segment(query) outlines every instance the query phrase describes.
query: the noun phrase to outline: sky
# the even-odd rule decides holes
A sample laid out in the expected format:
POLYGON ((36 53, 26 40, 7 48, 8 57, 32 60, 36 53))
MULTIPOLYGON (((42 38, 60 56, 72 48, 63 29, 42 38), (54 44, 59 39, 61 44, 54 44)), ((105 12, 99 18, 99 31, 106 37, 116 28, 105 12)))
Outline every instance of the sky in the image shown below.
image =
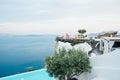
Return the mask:
POLYGON ((78 29, 86 29, 88 33, 93 33, 105 31, 120 31, 120 0, 0 0, 0 33, 11 34, 63 34, 68 33, 73 34, 77 33, 78 29))

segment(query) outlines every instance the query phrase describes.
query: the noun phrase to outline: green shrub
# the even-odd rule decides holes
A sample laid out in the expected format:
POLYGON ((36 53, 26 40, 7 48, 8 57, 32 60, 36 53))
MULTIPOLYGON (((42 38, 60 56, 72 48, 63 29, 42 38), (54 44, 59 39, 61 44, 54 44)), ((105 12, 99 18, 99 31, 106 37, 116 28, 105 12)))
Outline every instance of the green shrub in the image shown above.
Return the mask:
POLYGON ((27 70, 27 72, 30 72, 35 70, 35 68, 33 67, 28 67, 27 70))
POLYGON ((54 56, 47 56, 46 59, 46 64, 47 72, 48 72, 50 76, 54 76, 54 77, 59 79, 60 80, 65 80, 65 75, 67 78, 67 80, 70 80, 73 76, 77 75, 77 76, 83 73, 84 72, 90 72, 91 70, 90 62, 88 57, 86 53, 84 51, 80 50, 70 49, 72 50, 66 50, 63 48, 64 49, 60 49, 60 50, 55 52, 53 55, 54 56))

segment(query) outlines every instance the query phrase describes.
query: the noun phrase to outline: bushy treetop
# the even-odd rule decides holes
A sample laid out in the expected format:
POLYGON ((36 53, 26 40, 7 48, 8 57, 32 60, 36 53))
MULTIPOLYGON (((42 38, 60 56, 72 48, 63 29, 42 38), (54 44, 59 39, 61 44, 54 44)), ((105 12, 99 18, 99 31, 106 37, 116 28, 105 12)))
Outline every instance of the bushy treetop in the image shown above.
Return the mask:
POLYGON ((79 29, 78 32, 82 34, 86 33, 86 30, 84 29, 79 29))
POLYGON ((91 68, 89 59, 86 53, 87 52, 85 52, 81 50, 72 49, 70 50, 65 50, 64 48, 62 49, 58 50, 60 51, 55 51, 55 53, 51 56, 47 56, 46 59, 46 65, 47 71, 51 77, 52 76, 53 76, 59 79, 60 80, 65 80, 65 75, 67 78, 67 80, 70 80, 73 76, 82 74, 84 72, 90 72, 91 68))

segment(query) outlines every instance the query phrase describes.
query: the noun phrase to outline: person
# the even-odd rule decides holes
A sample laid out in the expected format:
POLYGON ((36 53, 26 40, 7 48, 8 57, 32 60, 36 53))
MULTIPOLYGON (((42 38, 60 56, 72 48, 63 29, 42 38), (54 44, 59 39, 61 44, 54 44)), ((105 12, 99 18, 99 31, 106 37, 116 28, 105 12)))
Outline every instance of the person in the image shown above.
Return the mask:
POLYGON ((101 50, 101 54, 105 53, 104 52, 104 47, 102 47, 101 50))

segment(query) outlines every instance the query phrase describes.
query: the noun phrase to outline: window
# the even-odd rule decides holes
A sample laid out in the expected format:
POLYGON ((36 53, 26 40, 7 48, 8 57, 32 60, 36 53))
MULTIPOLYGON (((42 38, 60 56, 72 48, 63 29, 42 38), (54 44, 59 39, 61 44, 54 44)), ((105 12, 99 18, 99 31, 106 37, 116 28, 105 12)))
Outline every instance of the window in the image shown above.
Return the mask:
POLYGON ((115 42, 113 46, 113 48, 117 48, 120 47, 120 42, 115 42))

